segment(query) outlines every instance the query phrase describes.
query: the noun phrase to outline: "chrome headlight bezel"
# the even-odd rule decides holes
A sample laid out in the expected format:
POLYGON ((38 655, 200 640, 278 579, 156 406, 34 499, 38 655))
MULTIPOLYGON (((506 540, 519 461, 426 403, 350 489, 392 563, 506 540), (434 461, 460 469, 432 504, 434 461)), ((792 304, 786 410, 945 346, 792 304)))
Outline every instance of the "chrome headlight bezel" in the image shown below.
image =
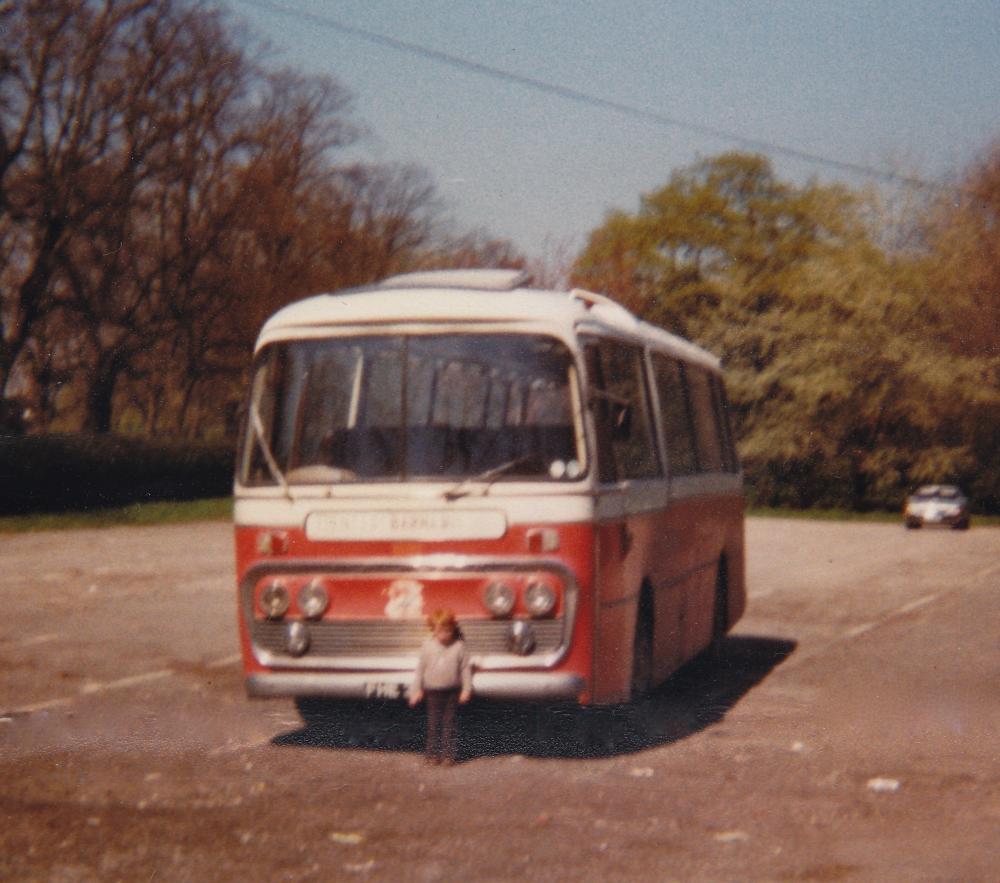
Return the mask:
POLYGON ((282 581, 272 580, 265 585, 258 598, 258 606, 261 611, 268 619, 273 620, 281 619, 288 611, 291 601, 291 596, 287 587, 282 581))
POLYGON ((527 587, 524 594, 524 602, 530 615, 534 618, 542 618, 551 615, 556 608, 557 596, 553 588, 545 583, 538 581, 532 581, 527 587))
POLYGON ((320 619, 328 609, 330 601, 329 592, 324 584, 319 580, 313 580, 298 593, 297 600, 299 611, 305 619, 312 620, 320 619))
POLYGON ((483 603, 493 616, 499 618, 505 618, 510 616, 514 609, 516 601, 516 594, 513 588, 506 583, 496 580, 489 583, 483 593, 483 603))

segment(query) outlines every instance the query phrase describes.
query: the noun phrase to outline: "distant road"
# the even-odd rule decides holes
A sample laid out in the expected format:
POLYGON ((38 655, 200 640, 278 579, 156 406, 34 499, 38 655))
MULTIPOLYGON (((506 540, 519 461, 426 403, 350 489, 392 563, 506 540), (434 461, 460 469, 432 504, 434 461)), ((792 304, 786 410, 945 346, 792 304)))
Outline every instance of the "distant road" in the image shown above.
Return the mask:
POLYGON ((752 518, 748 525, 749 611, 717 663, 697 662, 674 677, 639 713, 641 736, 625 712, 599 715, 564 709, 535 713, 519 707, 472 707, 464 720, 464 762, 452 770, 428 769, 419 761, 420 719, 401 705, 302 718, 291 701, 249 702, 244 696, 238 661, 231 529, 222 523, 30 533, 0 539, 0 813, 0 878, 23 880, 542 880, 631 881, 640 879, 989 880, 996 878, 996 832, 1000 823, 1000 658, 996 607, 1000 598, 1000 528, 907 532, 900 526, 752 518))

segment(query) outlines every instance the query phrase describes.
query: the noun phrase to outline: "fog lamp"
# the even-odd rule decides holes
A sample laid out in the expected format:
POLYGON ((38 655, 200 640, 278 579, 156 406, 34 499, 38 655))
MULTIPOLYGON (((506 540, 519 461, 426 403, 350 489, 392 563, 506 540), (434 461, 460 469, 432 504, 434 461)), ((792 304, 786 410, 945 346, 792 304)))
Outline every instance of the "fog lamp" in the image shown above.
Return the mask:
POLYGON ((534 627, 528 621, 518 620, 511 624, 508 637, 509 650, 519 655, 530 655, 536 647, 537 643, 534 627))
POLYGON ((515 593, 511 587, 501 582, 492 582, 487 587, 484 594, 484 604, 494 616, 500 617, 509 616, 515 606, 515 593))
POLYGON ((263 613, 270 619, 278 619, 285 615, 290 605, 290 596, 286 587, 281 582, 271 582, 266 585, 259 596, 259 606, 263 613))
POLYGON ((299 621, 295 621, 288 624, 286 628, 286 647, 289 654, 296 657, 303 656, 308 649, 310 644, 310 635, 309 630, 305 623, 299 621))
POLYGON ((552 613, 556 604, 556 594, 550 586, 540 582, 531 582, 525 592, 525 603, 532 617, 543 617, 552 613))
POLYGON ((298 593, 297 600, 299 610, 306 619, 318 619, 325 613, 329 605, 329 595, 325 586, 318 580, 314 580, 298 593))

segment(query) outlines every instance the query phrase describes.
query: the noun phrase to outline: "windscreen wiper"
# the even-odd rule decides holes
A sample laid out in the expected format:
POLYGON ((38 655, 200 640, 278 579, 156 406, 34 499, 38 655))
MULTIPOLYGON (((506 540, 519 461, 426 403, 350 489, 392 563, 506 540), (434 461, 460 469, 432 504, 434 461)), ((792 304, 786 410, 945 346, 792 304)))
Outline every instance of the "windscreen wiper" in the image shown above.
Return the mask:
POLYGON ((444 499, 451 501, 458 499, 470 493, 469 486, 473 484, 487 483, 483 490, 484 495, 492 483, 500 477, 518 465, 535 458, 536 454, 526 454, 486 470, 476 475, 465 478, 443 494, 444 499))

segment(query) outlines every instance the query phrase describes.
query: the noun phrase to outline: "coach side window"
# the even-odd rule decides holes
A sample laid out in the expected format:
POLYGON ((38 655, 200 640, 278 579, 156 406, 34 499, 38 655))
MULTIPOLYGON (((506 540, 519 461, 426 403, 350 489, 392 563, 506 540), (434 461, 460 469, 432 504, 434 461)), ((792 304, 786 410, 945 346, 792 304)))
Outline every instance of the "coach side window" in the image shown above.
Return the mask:
POLYGON ((724 472, 723 445, 714 398, 712 392, 709 373, 702 368, 690 365, 685 368, 690 389, 700 472, 724 472))
POLYGON ((598 466, 599 478, 602 482, 656 477, 661 473, 651 429, 650 411, 644 376, 642 351, 638 348, 612 342, 589 343, 585 351, 591 386, 591 401, 597 429, 598 466))
POLYGON ((731 410, 722 378, 713 374, 710 378, 722 442, 725 468, 727 472, 739 473, 739 461, 735 446, 730 415, 731 410))
POLYGON ((664 436, 666 443, 669 473, 673 476, 691 475, 699 470, 695 446, 690 404, 682 365, 674 360, 661 355, 654 355, 653 360, 656 384, 659 397, 664 436))

